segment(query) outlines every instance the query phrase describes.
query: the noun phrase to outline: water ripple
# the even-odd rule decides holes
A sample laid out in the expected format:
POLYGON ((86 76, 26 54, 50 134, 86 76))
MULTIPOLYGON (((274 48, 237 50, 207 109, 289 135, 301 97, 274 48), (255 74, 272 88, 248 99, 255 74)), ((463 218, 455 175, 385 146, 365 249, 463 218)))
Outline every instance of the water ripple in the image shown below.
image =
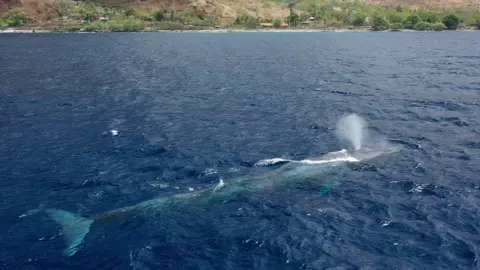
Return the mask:
POLYGON ((474 33, 239 33, 217 34, 173 33, 99 33, 86 36, 67 34, 9 35, 1 38, 0 73, 4 74, 0 88, 0 213, 2 217, 0 224, 0 267, 12 269, 111 269, 411 269, 479 269, 480 260, 478 215, 480 202, 479 165, 480 158, 478 38, 474 33), (273 157, 299 160, 350 147, 348 142, 338 140, 334 133, 336 122, 342 115, 355 112, 367 119, 368 143, 374 146, 402 146, 398 153, 330 172, 304 182, 260 191, 243 192, 211 204, 174 205, 150 216, 103 224, 95 224, 76 255, 68 259, 61 256, 65 243, 59 227, 42 212, 44 208, 60 208, 87 216, 161 197, 183 193, 192 194, 202 188, 215 187, 221 178, 227 186, 234 179, 269 172, 281 165, 255 166, 257 161, 273 157))

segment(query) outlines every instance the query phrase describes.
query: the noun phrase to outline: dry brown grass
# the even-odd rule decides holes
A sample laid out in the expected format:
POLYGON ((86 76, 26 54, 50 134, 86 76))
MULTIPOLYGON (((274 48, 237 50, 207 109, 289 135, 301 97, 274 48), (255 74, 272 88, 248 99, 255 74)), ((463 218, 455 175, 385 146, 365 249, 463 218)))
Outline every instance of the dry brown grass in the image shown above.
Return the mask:
POLYGON ((289 12, 287 8, 285 8, 278 4, 266 3, 262 0, 148 0, 139 3, 129 2, 121 2, 122 0, 103 0, 104 3, 116 6, 123 6, 134 7, 144 9, 155 9, 160 7, 179 11, 196 9, 199 11, 204 11, 209 14, 213 14, 221 17, 222 18, 235 18, 238 14, 245 13, 255 16, 267 18, 282 17, 288 16, 289 12))
MULTIPOLYGON (((257 17, 268 18, 283 18, 288 16, 289 10, 284 6, 262 0, 86 0, 94 3, 117 7, 122 7, 126 8, 131 7, 139 9, 152 10, 162 8, 173 9, 177 11, 192 10, 197 10, 220 17, 221 24, 225 25, 228 20, 234 18, 238 15, 244 13, 257 17)), ((475 10, 480 9, 480 0, 364 0, 365 3, 380 5, 386 5, 395 6, 400 5, 413 8, 424 7, 428 7, 436 9, 446 9, 458 7, 468 7, 475 10)), ((11 7, 23 7, 29 19, 36 22, 41 21, 47 21, 55 18, 59 16, 58 8, 56 4, 55 0, 2 0, 11 7)))

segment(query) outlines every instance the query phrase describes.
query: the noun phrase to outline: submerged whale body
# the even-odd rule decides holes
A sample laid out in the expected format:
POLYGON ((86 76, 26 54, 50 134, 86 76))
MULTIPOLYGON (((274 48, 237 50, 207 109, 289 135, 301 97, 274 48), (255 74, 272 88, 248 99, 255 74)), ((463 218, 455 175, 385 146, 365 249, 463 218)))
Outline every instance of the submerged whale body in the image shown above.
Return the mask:
POLYGON ((95 222, 115 218, 127 218, 133 216, 142 215, 149 216, 155 213, 161 212, 164 208, 173 205, 183 204, 195 202, 209 202, 229 196, 242 191, 265 189, 266 188, 290 182, 297 182, 320 175, 340 165, 355 162, 359 162, 377 157, 383 154, 388 154, 398 151, 394 148, 390 148, 381 150, 376 150, 365 148, 353 151, 342 150, 328 153, 322 156, 310 159, 298 160, 273 159, 260 161, 255 165, 267 165, 282 162, 287 163, 279 168, 258 176, 248 177, 242 177, 230 180, 226 183, 222 180, 214 187, 196 191, 151 199, 135 205, 121 208, 98 214, 88 218, 59 209, 47 209, 46 211, 52 219, 61 225, 64 237, 67 243, 67 247, 64 251, 64 256, 72 256, 77 252, 85 237, 89 233, 91 225, 95 222))

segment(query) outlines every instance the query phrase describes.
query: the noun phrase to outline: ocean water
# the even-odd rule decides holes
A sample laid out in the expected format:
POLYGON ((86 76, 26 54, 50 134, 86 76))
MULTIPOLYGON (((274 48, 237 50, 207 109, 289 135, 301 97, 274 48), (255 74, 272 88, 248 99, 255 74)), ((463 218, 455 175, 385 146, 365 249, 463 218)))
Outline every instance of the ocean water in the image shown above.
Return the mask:
POLYGON ((0 269, 478 269, 480 265, 480 168, 480 36, 474 32, 443 33, 116 33, 94 34, 1 34, 0 42, 0 269), (139 216, 108 223, 94 223, 76 254, 70 257, 62 256, 66 245, 60 227, 42 210, 50 208, 60 208, 86 217, 148 200, 215 186, 221 177, 228 184, 230 179, 271 171, 281 165, 255 167, 256 161, 268 158, 306 159, 353 146, 335 135, 336 122, 348 113, 356 113, 364 119, 371 145, 382 142, 403 147, 401 151, 325 173, 313 181, 233 195, 223 202, 165 209, 155 215, 139 216), (337 184, 325 193, 323 187, 333 181, 337 184))

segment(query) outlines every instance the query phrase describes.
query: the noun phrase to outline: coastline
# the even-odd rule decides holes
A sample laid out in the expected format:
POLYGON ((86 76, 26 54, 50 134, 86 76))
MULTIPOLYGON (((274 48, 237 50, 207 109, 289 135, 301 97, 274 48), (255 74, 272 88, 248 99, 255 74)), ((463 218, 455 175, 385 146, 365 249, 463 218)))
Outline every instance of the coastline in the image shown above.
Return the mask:
POLYGON ((78 31, 54 30, 44 29, 37 27, 9 27, 5 28, 0 28, 0 33, 93 33, 124 32, 151 33, 156 32, 160 33, 173 32, 200 33, 300 33, 342 32, 360 33, 363 32, 475 32, 480 31, 479 29, 459 29, 455 30, 433 31, 432 30, 426 31, 407 29, 375 31, 369 28, 297 28, 267 29, 263 28, 253 29, 244 29, 236 28, 232 29, 228 28, 202 29, 190 29, 172 30, 146 29, 138 31, 112 31, 108 30, 98 31, 84 31, 80 30, 78 31))

